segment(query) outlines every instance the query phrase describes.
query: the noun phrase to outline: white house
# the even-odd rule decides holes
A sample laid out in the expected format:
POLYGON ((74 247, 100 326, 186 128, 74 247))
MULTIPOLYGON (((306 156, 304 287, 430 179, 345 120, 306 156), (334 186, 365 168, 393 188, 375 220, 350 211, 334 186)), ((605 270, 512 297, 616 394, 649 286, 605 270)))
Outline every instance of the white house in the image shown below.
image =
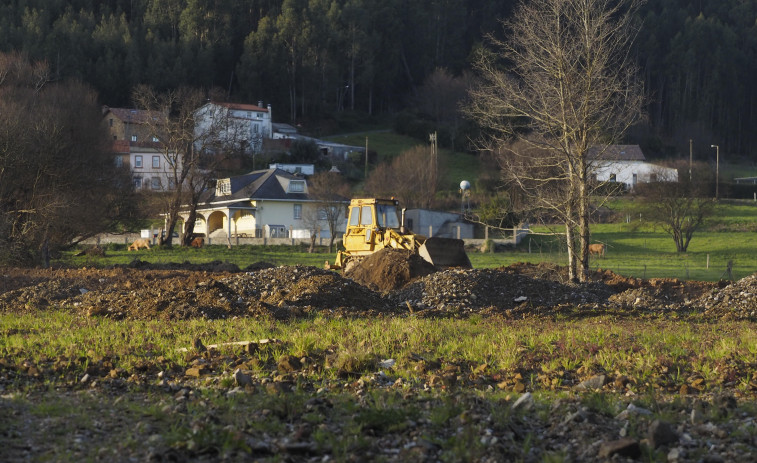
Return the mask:
POLYGON ((589 155, 596 180, 602 182, 616 182, 625 184, 627 188, 631 189, 638 183, 646 183, 658 181, 678 181, 678 173, 675 169, 647 163, 644 154, 638 145, 607 145, 590 148, 589 155))
POLYGON ((204 147, 210 147, 217 141, 233 149, 237 149, 250 153, 261 152, 264 138, 272 138, 273 134, 271 112, 271 104, 264 108, 262 101, 257 105, 219 102, 210 102, 195 110, 195 136, 204 147))
POLYGON ((171 153, 167 153, 162 150, 158 143, 136 143, 123 140, 113 141, 113 152, 117 166, 127 166, 131 169, 133 183, 136 190, 163 191, 170 191, 176 188, 173 163, 180 169, 181 163, 181 157, 171 153))
MULTIPOLYGON (((328 223, 319 209, 324 205, 309 197, 307 181, 304 177, 279 169, 271 169, 254 171, 240 176, 218 179, 214 190, 208 191, 203 197, 197 211, 198 216, 195 225, 195 232, 202 235, 209 236, 222 230, 225 237, 276 238, 308 238, 313 227, 317 227, 322 238, 330 238, 328 223)), ((337 236, 343 234, 346 227, 345 215, 337 226, 337 236)), ((186 221, 189 215, 188 211, 183 211, 180 215, 186 221)))

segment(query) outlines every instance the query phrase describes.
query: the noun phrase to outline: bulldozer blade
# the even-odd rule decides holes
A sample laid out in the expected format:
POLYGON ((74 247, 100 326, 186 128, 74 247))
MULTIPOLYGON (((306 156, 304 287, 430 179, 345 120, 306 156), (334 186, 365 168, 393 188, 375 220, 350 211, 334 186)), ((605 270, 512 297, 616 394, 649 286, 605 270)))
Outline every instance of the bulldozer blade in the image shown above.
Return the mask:
POLYGON ((439 238, 427 238, 419 250, 419 255, 425 260, 438 267, 456 267, 473 268, 464 248, 464 243, 461 239, 439 238))

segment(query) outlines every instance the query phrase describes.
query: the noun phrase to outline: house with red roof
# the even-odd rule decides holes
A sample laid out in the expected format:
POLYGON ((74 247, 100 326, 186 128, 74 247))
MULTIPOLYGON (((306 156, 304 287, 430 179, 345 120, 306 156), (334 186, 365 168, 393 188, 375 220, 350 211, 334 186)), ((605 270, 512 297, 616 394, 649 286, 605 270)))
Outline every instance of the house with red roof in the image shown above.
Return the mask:
POLYGON ((258 105, 222 102, 209 102, 195 111, 195 136, 199 144, 206 148, 216 146, 225 150, 232 149, 251 154, 260 152, 263 147, 263 140, 273 138, 273 133, 271 111, 271 104, 264 108, 262 100, 258 105))

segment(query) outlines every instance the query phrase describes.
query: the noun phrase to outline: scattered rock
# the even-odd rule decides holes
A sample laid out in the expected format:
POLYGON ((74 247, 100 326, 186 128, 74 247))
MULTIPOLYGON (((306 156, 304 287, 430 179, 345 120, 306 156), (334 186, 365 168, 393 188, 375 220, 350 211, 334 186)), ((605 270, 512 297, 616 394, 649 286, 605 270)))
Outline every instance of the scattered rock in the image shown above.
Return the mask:
POLYGON ((279 372, 284 373, 288 373, 300 370, 302 367, 301 361, 296 357, 289 355, 282 355, 278 360, 277 367, 279 372))
POLYGON ((596 375, 580 383, 576 387, 577 389, 588 390, 597 390, 602 389, 606 381, 606 375, 596 375))
POLYGON ((623 438, 615 441, 603 442, 600 446, 598 457, 601 458, 609 458, 616 455, 632 458, 637 458, 641 456, 641 448, 639 443, 637 440, 630 438, 623 438))
POLYGON ((534 398, 530 392, 526 392, 519 397, 511 406, 512 410, 527 410, 534 406, 534 398))
POLYGON ((233 376, 236 385, 240 387, 244 387, 252 385, 252 379, 250 375, 244 373, 239 368, 234 371, 233 376))
POLYGON ((678 441, 678 434, 674 428, 668 423, 664 421, 657 420, 653 421, 648 430, 648 441, 650 446, 655 449, 663 445, 671 444, 678 441))

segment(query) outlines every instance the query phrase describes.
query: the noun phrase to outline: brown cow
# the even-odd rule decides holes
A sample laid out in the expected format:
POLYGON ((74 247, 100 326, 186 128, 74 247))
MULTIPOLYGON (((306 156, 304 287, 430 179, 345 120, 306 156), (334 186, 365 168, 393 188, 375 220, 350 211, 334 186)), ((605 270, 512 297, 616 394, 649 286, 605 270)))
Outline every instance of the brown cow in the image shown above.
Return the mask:
POLYGON ((604 257, 605 251, 605 244, 589 244, 589 255, 595 255, 595 254, 601 257, 604 257))
POLYGON ((149 240, 147 239, 141 238, 143 239, 138 239, 133 242, 128 248, 128 251, 133 251, 131 250, 137 251, 142 248, 148 249, 149 251, 150 247, 149 240))
POLYGON ((191 241, 190 246, 196 248, 202 248, 204 245, 204 238, 200 237, 196 237, 191 241))

